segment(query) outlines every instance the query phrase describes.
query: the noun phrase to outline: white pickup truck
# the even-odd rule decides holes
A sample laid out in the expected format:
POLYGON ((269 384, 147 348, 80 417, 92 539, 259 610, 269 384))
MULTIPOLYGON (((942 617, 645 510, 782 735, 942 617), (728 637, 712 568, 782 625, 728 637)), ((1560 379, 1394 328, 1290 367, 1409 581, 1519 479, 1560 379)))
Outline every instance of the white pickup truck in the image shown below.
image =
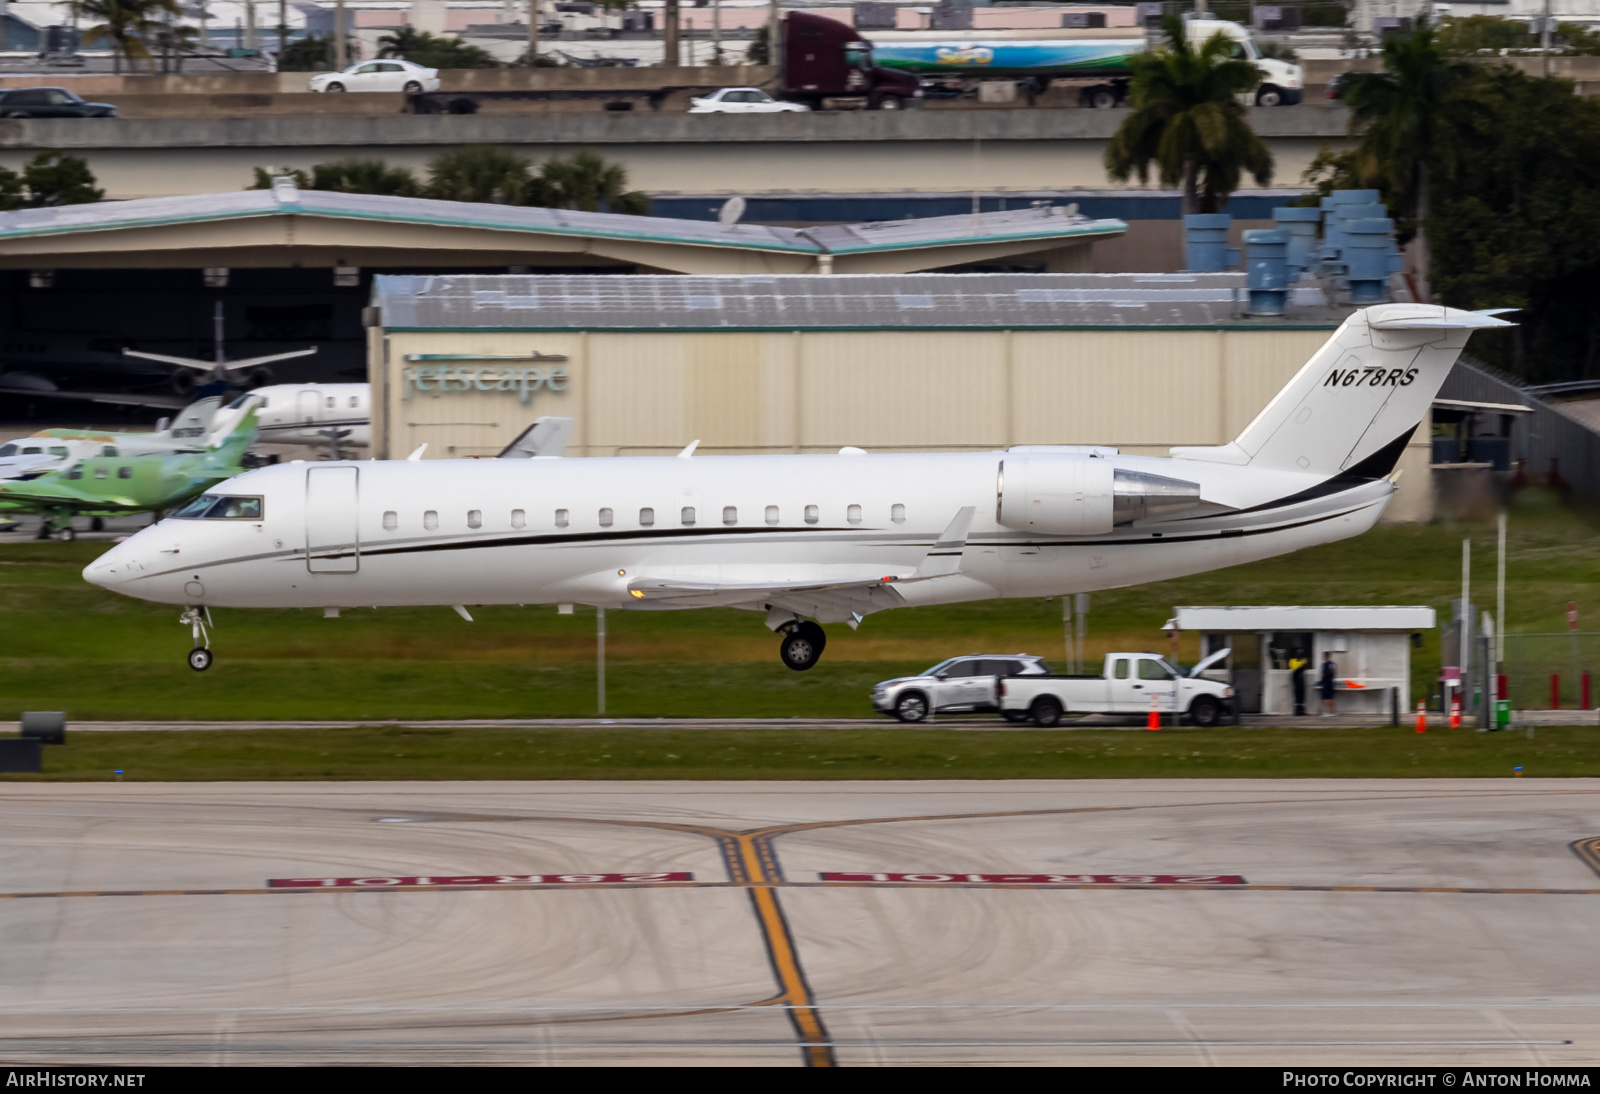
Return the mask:
POLYGON ((1147 714, 1153 707, 1166 716, 1178 710, 1198 726, 1215 726, 1233 699, 1233 689, 1224 683, 1199 677, 1203 671, 1222 661, 1229 651, 1222 650, 1206 658, 1185 674, 1159 655, 1147 653, 1111 653, 1106 656, 1103 674, 1096 676, 1031 675, 1006 677, 999 682, 999 709, 1009 720, 1029 719, 1043 727, 1057 726, 1064 714, 1101 713, 1147 714))

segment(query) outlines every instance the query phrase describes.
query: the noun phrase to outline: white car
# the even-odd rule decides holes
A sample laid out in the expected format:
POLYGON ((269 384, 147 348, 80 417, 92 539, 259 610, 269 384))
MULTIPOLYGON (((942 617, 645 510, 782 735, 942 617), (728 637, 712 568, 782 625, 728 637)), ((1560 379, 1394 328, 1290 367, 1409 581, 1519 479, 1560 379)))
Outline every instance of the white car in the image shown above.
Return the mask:
POLYGON ((705 97, 692 98, 689 113, 759 113, 806 112, 810 108, 803 104, 775 100, 759 88, 738 87, 717 89, 705 97))
POLYGON ((439 70, 420 66, 401 59, 385 59, 358 63, 342 71, 318 74, 309 80, 309 89, 313 92, 399 92, 414 93, 440 90, 439 70))
MULTIPOLYGON (((998 681, 1015 676, 1045 676, 1051 671, 1041 658, 1029 654, 997 655, 970 654, 946 660, 916 676, 890 679, 877 684, 872 693, 872 704, 876 710, 905 722, 920 722, 935 712, 992 712, 999 709, 998 681)), ((1023 712, 1006 714, 1010 721, 1025 721, 1029 714, 1023 712)))

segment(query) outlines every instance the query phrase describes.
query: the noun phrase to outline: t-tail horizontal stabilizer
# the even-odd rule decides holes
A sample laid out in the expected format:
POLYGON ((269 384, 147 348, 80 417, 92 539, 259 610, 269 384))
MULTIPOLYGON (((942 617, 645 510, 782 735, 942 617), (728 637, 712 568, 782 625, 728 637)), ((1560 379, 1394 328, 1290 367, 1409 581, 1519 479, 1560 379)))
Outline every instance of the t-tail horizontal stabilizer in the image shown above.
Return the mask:
MULTIPOLYGON (((1515 325, 1492 315, 1425 304, 1390 304, 1370 307, 1352 314, 1231 444, 1213 447, 1174 447, 1172 457, 1332 478, 1359 466, 1381 452, 1398 454, 1427 412, 1473 330, 1515 325)), ((1393 465, 1375 471, 1381 478, 1393 465)))

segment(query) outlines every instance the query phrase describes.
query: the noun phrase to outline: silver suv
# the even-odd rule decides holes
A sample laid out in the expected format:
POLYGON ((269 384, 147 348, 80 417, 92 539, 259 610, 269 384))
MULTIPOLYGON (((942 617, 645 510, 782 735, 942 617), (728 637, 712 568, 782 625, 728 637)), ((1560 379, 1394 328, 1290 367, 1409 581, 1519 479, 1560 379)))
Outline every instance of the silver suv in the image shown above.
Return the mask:
MULTIPOLYGON (((999 710, 997 682, 1001 678, 1022 675, 1048 675, 1051 671, 1041 658, 1028 654, 998 655, 971 654, 949 659, 936 665, 919 675, 886 680, 876 685, 872 693, 872 704, 876 710, 909 723, 920 722, 932 714, 944 712, 994 712, 999 710)), ((1025 713, 1012 717, 1019 712, 1004 712, 1007 719, 1015 721, 1025 720, 1025 713)))

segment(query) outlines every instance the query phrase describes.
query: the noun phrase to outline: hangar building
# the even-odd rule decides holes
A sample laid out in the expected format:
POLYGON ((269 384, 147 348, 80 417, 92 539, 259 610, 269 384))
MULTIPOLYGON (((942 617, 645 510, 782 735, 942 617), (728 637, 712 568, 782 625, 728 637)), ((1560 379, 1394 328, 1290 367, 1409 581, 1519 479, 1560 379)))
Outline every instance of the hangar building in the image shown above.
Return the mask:
MULTIPOLYGON (((426 442, 428 457, 495 456, 537 415, 575 418, 571 455, 668 455, 698 439, 700 453, 825 452, 848 446, 897 451, 999 449, 1018 444, 1095 444, 1163 456, 1172 445, 1219 445, 1234 438, 1341 322, 1350 309, 1330 307, 1320 288, 1295 288, 1288 317, 1252 318, 1240 314, 1244 274, 860 274, 720 276, 384 276, 376 278, 368 322, 376 457, 403 457, 426 442)), ((1400 493, 1385 515, 1388 520, 1428 519, 1428 428, 1423 427, 1402 459, 1400 493)))

